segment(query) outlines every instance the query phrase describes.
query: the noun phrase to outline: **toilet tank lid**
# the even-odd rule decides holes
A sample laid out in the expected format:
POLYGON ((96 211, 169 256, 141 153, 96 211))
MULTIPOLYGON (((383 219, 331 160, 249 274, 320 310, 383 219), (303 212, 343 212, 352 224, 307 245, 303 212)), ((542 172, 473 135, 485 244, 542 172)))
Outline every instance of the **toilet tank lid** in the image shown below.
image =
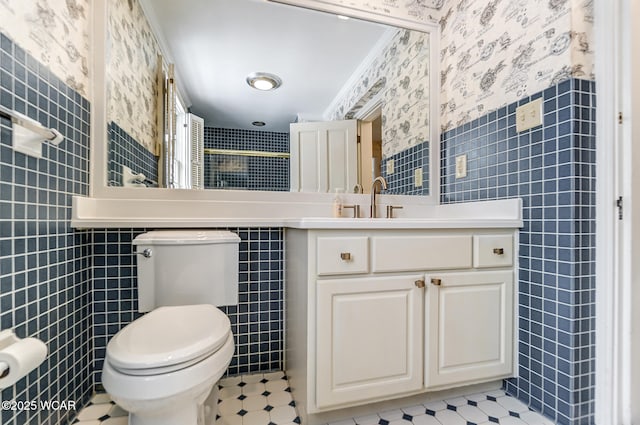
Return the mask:
POLYGON ((207 244, 230 243, 240 243, 240 238, 234 233, 229 231, 211 230, 163 230, 159 231, 151 231, 141 234, 134 238, 133 245, 190 245, 207 244))

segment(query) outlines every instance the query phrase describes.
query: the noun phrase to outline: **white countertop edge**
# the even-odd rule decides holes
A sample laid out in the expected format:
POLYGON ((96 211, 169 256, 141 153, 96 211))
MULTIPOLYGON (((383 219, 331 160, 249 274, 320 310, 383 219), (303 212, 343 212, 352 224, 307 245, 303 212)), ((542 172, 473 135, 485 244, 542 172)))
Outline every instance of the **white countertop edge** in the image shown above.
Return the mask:
POLYGON ((388 219, 314 219, 277 219, 251 218, 241 219, 227 218, 205 219, 176 219, 168 218, 140 219, 124 218, 120 219, 95 217, 90 219, 75 219, 72 226, 79 229, 100 228, 224 228, 232 227, 261 228, 268 227, 304 229, 442 229, 465 228, 520 228, 523 224, 521 220, 490 219, 478 220, 465 220, 449 219, 445 220, 423 219, 404 219, 400 218, 388 219))
MULTIPOLYGON (((331 218, 331 204, 269 203, 252 204, 224 202, 141 200, 120 200, 74 197, 71 226, 78 229, 101 228, 176 228, 267 227, 310 229, 423 229, 480 228, 518 228, 523 226, 521 199, 514 199, 440 205, 420 205, 411 197, 407 197, 404 209, 397 211, 398 217, 393 219, 379 218, 331 218)), ((381 204, 378 211, 383 212, 385 204, 381 204)))
POLYGON ((299 229, 450 229, 481 228, 520 228, 523 224, 521 220, 486 219, 482 220, 465 220, 449 219, 445 220, 429 219, 409 219, 395 218, 393 219, 337 219, 334 221, 310 221, 306 219, 293 220, 289 221, 285 227, 299 229))
POLYGON ((263 227, 286 227, 286 220, 282 219, 258 218, 204 218, 200 219, 164 218, 134 218, 92 217, 90 218, 78 218, 72 219, 72 227, 80 229, 101 228, 211 228, 234 227, 248 227, 252 228, 263 227))

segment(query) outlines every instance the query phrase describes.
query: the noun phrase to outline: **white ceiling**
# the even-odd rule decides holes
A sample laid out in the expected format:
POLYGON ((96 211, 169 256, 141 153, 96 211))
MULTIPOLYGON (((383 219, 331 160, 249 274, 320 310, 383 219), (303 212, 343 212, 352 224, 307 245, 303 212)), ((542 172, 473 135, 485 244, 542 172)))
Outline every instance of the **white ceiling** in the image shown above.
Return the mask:
POLYGON ((192 112, 204 118, 206 126, 253 129, 251 121, 263 121, 268 124, 260 130, 288 132, 290 123, 295 121, 298 114, 310 119, 321 119, 323 113, 377 42, 388 34, 389 27, 356 20, 340 20, 336 16, 261 0, 141 0, 152 26, 160 32, 159 39, 176 65, 181 87, 192 103, 192 112), (263 92, 250 88, 245 81, 247 75, 253 72, 269 72, 282 77, 283 85, 275 91, 263 92))

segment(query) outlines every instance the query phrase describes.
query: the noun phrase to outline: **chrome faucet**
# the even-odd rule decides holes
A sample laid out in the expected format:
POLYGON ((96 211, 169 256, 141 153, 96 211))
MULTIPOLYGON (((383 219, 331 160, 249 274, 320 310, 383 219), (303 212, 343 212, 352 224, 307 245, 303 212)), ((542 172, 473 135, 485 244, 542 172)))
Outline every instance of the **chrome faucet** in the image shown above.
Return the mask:
POLYGON ((387 181, 382 176, 378 176, 373 180, 371 188, 371 193, 370 216, 372 218, 376 218, 377 214, 376 195, 376 188, 377 184, 375 183, 380 183, 381 190, 387 190, 387 181))

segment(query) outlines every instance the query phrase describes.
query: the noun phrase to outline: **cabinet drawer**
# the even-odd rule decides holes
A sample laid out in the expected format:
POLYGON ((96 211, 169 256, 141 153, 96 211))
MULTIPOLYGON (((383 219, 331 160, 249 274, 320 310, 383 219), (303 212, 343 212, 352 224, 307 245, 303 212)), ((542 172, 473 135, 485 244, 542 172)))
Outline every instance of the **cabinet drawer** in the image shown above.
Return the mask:
POLYGON ((367 273, 369 268, 368 265, 368 237, 319 237, 317 240, 317 275, 331 275, 361 273, 367 273))
POLYGON ((512 235, 474 235, 473 261, 474 267, 478 268, 495 267, 503 267, 512 266, 513 262, 513 239, 512 235))
POLYGON ((372 249, 373 256, 373 272, 379 272, 428 270, 462 268, 470 268, 472 263, 472 246, 471 235, 443 235, 441 236, 404 236, 374 237, 372 249))

